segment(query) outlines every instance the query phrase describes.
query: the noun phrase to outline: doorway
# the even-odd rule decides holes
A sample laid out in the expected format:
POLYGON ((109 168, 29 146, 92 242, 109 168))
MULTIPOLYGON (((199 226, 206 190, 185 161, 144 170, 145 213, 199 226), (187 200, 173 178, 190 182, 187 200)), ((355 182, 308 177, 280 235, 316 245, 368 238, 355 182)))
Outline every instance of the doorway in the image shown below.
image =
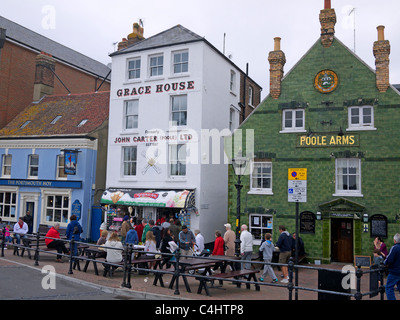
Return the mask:
POLYGON ((353 263, 353 219, 347 219, 331 218, 331 255, 332 261, 337 262, 353 263))

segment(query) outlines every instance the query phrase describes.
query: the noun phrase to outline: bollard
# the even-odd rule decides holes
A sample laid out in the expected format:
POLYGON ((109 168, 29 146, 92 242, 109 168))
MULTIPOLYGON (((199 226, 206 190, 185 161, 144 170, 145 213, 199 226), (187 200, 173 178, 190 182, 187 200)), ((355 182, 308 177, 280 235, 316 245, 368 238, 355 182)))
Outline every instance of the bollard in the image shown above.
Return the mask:
POLYGON ((4 253, 5 239, 5 235, 6 229, 4 228, 6 228, 4 225, 2 232, 2 238, 1 253, 1 257, 4 257, 4 253))
POLYGON ((357 281, 357 285, 356 292, 354 296, 356 300, 362 300, 361 287, 361 278, 363 274, 363 272, 360 265, 358 265, 357 268, 356 273, 357 281))
POLYGON ((35 257, 35 261, 34 265, 37 266, 39 265, 38 260, 39 262, 39 247, 40 235, 38 232, 36 235, 36 242, 35 257))
POLYGON ((292 300, 293 290, 293 274, 294 266, 293 257, 291 257, 289 258, 288 267, 289 280, 288 284, 289 296, 289 300, 292 300))
POLYGON ((70 244, 70 263, 69 270, 68 274, 73 274, 73 270, 72 272, 73 266, 73 259, 75 243, 75 237, 73 234, 72 237, 70 244))
POLYGON ((381 295, 380 299, 384 301, 385 293, 384 279, 385 265, 382 263, 380 263, 379 266, 379 278, 380 284, 379 291, 381 295))
POLYGON ((131 279, 132 265, 132 261, 133 245, 131 244, 129 244, 128 251, 128 275, 127 288, 131 288, 131 279))
POLYGON ((122 282, 121 287, 127 287, 126 278, 127 280, 128 264, 128 245, 125 245, 124 248, 124 266, 123 283, 122 282))
POLYGON ((174 271, 175 275, 176 283, 175 282, 176 287, 175 288, 174 295, 180 295, 179 286, 179 277, 180 273, 179 266, 180 253, 180 249, 178 248, 175 252, 175 273, 174 271))

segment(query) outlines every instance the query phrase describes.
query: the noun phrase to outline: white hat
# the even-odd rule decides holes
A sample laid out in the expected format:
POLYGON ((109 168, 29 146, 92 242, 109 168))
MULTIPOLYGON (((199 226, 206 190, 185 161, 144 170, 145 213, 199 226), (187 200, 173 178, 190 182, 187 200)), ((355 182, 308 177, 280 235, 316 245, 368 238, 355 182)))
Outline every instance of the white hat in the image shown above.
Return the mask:
POLYGON ((228 224, 224 224, 225 227, 231 228, 231 224, 227 223, 228 224))

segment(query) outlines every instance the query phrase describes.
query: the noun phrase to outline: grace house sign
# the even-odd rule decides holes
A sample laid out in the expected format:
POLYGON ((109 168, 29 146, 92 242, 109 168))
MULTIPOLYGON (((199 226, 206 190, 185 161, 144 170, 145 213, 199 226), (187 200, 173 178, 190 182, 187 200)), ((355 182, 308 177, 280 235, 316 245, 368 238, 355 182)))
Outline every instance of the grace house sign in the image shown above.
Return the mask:
POLYGON ((118 89, 116 93, 118 97, 136 96, 157 93, 163 93, 178 92, 187 90, 191 90, 195 89, 195 81, 186 81, 182 82, 177 82, 160 84, 156 85, 144 86, 134 87, 132 88, 118 89))

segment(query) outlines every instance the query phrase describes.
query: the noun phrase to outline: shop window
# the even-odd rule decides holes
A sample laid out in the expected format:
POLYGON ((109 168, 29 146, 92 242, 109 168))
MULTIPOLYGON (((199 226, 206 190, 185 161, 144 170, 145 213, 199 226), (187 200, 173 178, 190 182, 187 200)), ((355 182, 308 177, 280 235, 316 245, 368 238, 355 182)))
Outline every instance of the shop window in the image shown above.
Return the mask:
POLYGON ((46 223, 60 223, 67 224, 69 215, 69 203, 70 197, 65 195, 46 195, 45 206, 45 219, 46 223))
POLYGON ((10 218, 15 219, 16 217, 16 204, 17 194, 16 192, 12 192, 0 191, 0 217, 3 218, 10 218))
POLYGON ((256 244, 261 244, 261 241, 265 239, 265 234, 270 232, 272 236, 273 224, 273 219, 271 215, 259 214, 250 214, 249 217, 249 228, 254 240, 255 245, 256 244))
POLYGON ((361 163, 360 159, 350 159, 336 159, 336 194, 333 195, 346 196, 361 196, 361 163))

